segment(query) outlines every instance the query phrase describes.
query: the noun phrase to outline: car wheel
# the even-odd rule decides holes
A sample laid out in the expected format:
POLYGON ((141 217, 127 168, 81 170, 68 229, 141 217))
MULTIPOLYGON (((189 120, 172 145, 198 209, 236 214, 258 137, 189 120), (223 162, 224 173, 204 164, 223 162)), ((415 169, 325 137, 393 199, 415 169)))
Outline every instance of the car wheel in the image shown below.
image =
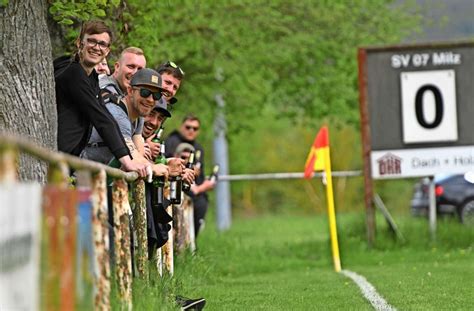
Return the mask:
POLYGON ((463 206, 460 214, 461 222, 464 224, 472 226, 474 225, 474 200, 469 200, 471 201, 466 202, 463 206))

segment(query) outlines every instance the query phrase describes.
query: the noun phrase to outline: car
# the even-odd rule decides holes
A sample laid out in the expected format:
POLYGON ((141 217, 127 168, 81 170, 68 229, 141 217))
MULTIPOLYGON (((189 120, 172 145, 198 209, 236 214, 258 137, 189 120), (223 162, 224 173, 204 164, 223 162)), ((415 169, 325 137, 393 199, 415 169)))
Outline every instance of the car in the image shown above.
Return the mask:
MULTIPOLYGON (((474 225, 474 172, 469 172, 464 174, 439 174, 434 177, 436 204, 437 215, 452 215, 458 217, 463 224, 474 225)), ((427 216, 429 208, 429 194, 430 178, 424 178, 414 186, 413 197, 411 201, 411 211, 414 216, 427 216)))

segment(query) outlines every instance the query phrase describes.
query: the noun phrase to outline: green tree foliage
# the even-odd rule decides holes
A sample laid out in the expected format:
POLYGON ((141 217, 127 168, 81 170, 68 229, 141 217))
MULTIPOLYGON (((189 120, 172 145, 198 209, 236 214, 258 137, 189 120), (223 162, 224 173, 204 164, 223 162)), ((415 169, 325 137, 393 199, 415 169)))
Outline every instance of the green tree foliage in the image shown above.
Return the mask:
POLYGON ((105 20, 112 29, 114 36, 113 44, 114 50, 120 50, 127 45, 128 23, 130 15, 127 12, 127 5, 125 1, 117 0, 90 0, 82 1, 60 0, 50 1, 49 11, 50 15, 57 24, 56 32, 64 35, 64 45, 67 51, 62 51, 62 47, 53 47, 54 51, 60 49, 59 53, 70 52, 74 49, 72 42, 77 38, 80 28, 82 22, 94 19, 98 19, 105 20))
MULTIPOLYGON (((179 102, 166 126, 168 130, 179 124, 183 113, 194 112, 203 120, 200 141, 206 146, 207 156, 206 163, 211 163, 212 120, 216 109, 215 94, 223 95, 229 130, 231 166, 231 173, 253 173, 283 171, 302 171, 307 153, 317 131, 323 122, 329 123, 331 131, 333 170, 352 170, 361 168, 359 135, 357 129, 359 113, 357 73, 357 47, 398 43, 419 27, 420 19, 415 8, 408 9, 390 0, 323 0, 319 1, 255 0, 200 1, 192 0, 160 1, 154 0, 98 1, 91 4, 88 0, 81 8, 77 2, 55 0, 50 10, 63 25, 68 18, 75 22, 68 29, 77 29, 77 22, 90 17, 100 17, 103 9, 106 13, 105 18, 114 28, 119 40, 111 50, 116 56, 123 47, 133 45, 144 49, 149 67, 154 68, 166 60, 175 61, 187 74, 178 95, 179 102), (253 128, 254 133, 239 130, 253 128)), ((283 201, 296 206, 324 204, 324 188, 302 181, 280 182, 232 183, 233 199, 251 212, 264 206, 282 206, 283 201)), ((343 209, 363 205, 363 184, 361 179, 335 180, 336 202, 343 209)))
POLYGON ((418 24, 418 17, 403 8, 391 6, 392 1, 344 0, 291 2, 283 0, 265 1, 245 0, 223 1, 197 1, 193 0, 161 1, 128 0, 133 13, 133 31, 129 42, 145 49, 150 64, 155 65, 167 59, 172 59, 182 66, 187 74, 185 85, 180 95, 187 109, 197 111, 208 116, 213 115, 215 93, 222 93, 227 104, 226 112, 230 121, 230 129, 234 130, 254 123, 263 107, 269 105, 281 114, 299 121, 314 123, 324 117, 331 116, 354 123, 358 121, 357 46, 398 42, 418 24))

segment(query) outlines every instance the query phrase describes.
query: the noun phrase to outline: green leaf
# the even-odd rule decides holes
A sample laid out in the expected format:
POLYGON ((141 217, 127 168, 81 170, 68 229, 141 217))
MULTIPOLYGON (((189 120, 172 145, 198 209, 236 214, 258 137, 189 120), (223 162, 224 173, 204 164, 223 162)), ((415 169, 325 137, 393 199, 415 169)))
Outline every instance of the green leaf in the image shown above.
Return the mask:
POLYGON ((98 17, 102 17, 106 16, 106 12, 102 9, 97 9, 96 11, 95 9, 94 15, 98 17))
POLYGON ((63 18, 60 22, 59 20, 59 24, 66 25, 72 25, 74 23, 73 20, 66 18, 64 20, 63 18))

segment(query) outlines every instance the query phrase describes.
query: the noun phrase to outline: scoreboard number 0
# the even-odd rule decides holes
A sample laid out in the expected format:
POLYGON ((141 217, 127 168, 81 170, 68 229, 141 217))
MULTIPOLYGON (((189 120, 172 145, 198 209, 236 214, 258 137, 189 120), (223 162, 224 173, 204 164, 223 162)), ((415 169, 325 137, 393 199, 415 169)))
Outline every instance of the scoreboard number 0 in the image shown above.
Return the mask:
POLYGON ((443 98, 440 90, 434 85, 425 85, 418 89, 416 93, 415 100, 415 105, 416 117, 419 124, 423 127, 427 129, 431 129, 435 128, 440 125, 443 117, 443 98), (427 122, 424 113, 424 96, 426 91, 430 91, 434 97, 434 116, 435 114, 434 120, 430 123, 427 122))
POLYGON ((455 91, 455 74, 454 70, 438 70, 432 71, 402 72, 400 76, 401 84, 402 127, 403 133, 403 140, 404 144, 455 141, 458 139, 456 102, 455 91))

